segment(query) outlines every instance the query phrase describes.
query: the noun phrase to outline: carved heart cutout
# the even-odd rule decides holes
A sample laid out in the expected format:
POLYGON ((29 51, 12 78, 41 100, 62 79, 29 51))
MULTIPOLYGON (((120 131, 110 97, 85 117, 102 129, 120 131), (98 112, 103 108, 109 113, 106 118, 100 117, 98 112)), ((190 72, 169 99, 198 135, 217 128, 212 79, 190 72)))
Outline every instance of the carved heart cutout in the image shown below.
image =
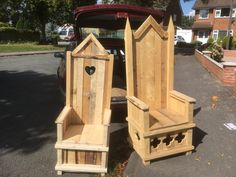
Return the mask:
POLYGON ((94 73, 96 69, 94 66, 87 66, 86 65, 85 70, 87 73, 87 74, 91 75, 94 74, 94 73))

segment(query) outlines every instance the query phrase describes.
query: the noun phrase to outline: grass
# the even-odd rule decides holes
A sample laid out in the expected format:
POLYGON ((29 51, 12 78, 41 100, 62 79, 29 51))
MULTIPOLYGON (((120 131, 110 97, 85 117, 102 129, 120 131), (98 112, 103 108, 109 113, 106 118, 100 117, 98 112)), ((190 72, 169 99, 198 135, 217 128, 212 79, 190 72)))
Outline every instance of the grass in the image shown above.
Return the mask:
POLYGON ((47 45, 42 45, 35 43, 31 43, 27 42, 29 43, 12 43, 4 44, 0 44, 0 53, 4 53, 19 52, 35 51, 39 51, 62 50, 62 52, 65 48, 65 46, 61 46, 47 45))

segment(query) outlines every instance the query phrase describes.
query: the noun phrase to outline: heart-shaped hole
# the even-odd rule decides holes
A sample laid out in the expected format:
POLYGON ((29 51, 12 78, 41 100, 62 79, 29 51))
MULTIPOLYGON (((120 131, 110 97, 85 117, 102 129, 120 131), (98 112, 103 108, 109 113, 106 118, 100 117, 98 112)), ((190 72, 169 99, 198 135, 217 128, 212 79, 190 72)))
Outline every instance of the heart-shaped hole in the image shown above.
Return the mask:
POLYGON ((86 66, 85 69, 86 73, 90 75, 94 74, 94 73, 96 69, 94 66, 86 66))

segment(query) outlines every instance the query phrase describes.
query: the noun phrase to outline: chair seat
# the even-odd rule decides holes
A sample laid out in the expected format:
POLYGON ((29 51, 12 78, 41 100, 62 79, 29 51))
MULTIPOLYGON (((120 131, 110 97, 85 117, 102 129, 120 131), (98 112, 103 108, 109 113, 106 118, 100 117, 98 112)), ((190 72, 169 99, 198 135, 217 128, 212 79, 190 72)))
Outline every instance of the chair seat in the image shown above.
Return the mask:
POLYGON ((104 138, 106 135, 106 130, 104 125, 96 125, 88 124, 86 125, 70 125, 66 131, 64 135, 62 143, 68 143, 73 144, 71 143, 78 144, 97 145, 104 145, 105 142, 104 142, 106 138, 104 138))
POLYGON ((164 109, 160 109, 162 110, 153 110, 149 112, 150 116, 150 130, 153 130, 159 128, 163 128, 173 126, 177 126, 175 125, 186 123, 187 121, 184 117, 184 116, 178 114, 164 109))

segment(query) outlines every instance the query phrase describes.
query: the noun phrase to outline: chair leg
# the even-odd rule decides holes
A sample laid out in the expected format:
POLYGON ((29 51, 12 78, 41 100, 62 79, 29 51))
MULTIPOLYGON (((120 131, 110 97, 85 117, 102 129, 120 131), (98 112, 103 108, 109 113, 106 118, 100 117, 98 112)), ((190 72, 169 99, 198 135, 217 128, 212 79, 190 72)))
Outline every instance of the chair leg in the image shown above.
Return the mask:
POLYGON ((145 166, 150 165, 150 161, 147 161, 143 160, 143 163, 145 166))
POLYGON ((193 154, 192 153, 192 151, 188 151, 187 153, 186 151, 186 156, 193 154))
POLYGON ((101 177, 105 177, 105 173, 101 173, 101 177))
POLYGON ((57 171, 57 175, 62 175, 62 171, 57 171))

